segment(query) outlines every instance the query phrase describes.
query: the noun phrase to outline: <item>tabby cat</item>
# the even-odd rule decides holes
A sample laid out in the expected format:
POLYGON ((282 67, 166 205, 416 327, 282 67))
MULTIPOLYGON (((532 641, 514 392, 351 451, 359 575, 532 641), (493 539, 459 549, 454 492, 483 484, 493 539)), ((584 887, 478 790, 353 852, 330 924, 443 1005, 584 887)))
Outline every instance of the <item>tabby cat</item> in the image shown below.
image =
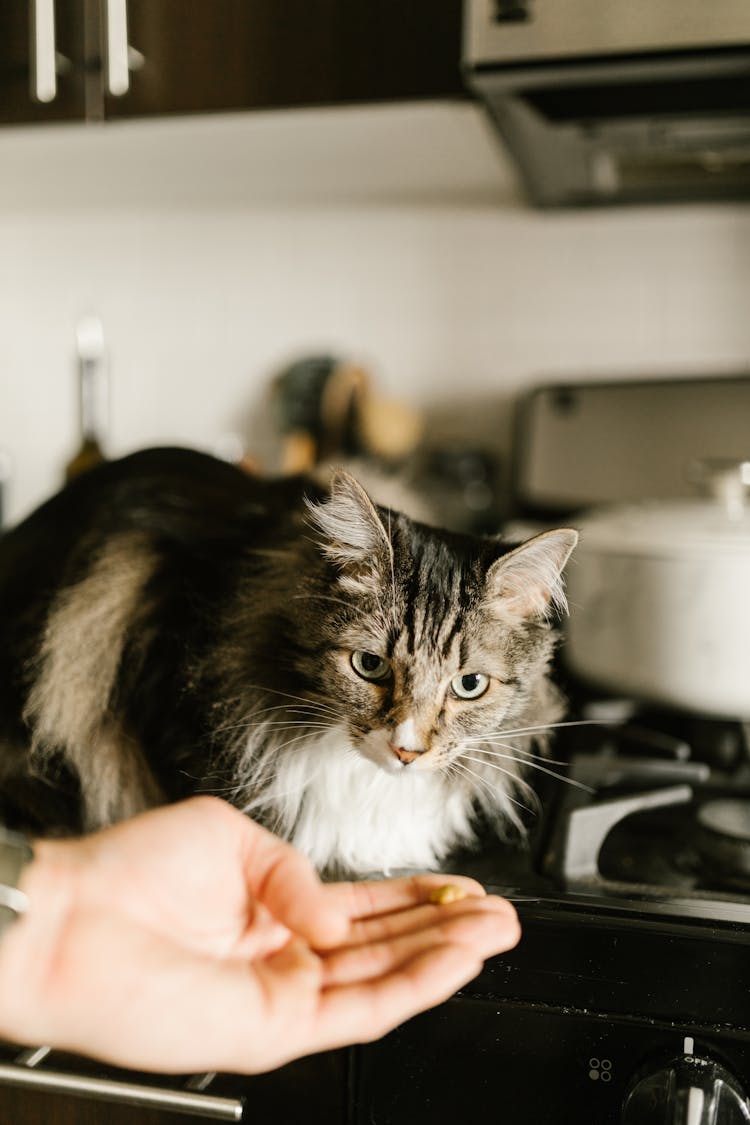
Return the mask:
POLYGON ((156 804, 200 791, 218 793, 299 846, 322 871, 354 874, 408 867, 433 868, 451 849, 474 842, 478 812, 504 830, 518 822, 525 768, 540 730, 562 717, 561 698, 548 677, 555 636, 548 618, 564 608, 561 572, 577 538, 573 529, 549 531, 512 550, 497 539, 469 537, 436 529, 374 504, 353 477, 338 472, 327 490, 304 479, 259 480, 207 455, 180 449, 153 449, 102 465, 79 477, 0 541, 0 814, 11 823, 46 834, 93 829, 156 804))

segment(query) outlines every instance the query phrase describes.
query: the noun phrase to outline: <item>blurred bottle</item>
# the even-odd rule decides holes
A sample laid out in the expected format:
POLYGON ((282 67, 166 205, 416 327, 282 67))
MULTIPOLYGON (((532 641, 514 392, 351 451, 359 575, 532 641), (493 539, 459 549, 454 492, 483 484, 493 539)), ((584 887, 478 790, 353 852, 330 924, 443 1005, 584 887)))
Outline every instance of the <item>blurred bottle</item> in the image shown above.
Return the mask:
POLYGON ((102 324, 97 317, 84 317, 76 325, 76 343, 79 389, 80 446, 65 467, 66 483, 106 459, 104 450, 106 438, 108 406, 108 383, 102 324))
POLYGON ((11 468, 12 464, 10 454, 0 448, 0 535, 2 534, 6 521, 6 509, 7 491, 11 473, 11 468))

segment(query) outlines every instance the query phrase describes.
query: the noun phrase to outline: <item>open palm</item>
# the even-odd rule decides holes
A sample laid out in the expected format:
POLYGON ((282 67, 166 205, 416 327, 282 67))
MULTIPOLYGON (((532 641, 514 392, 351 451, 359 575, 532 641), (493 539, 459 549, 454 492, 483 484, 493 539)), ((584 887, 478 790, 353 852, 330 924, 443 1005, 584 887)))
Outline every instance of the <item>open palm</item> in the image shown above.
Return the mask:
POLYGON ((376 1038, 415 1013, 442 1001, 477 973, 484 958, 509 948, 519 939, 518 923, 511 904, 485 893, 475 881, 450 876, 467 893, 465 899, 441 906, 430 902, 430 890, 446 881, 438 875, 364 883, 321 884, 303 856, 216 798, 197 798, 144 815, 78 841, 41 841, 24 883, 33 907, 11 930, 0 947, 0 978, 24 980, 23 995, 0 1002, 0 1032, 14 1038, 76 1050, 127 1066, 173 1072, 216 1069, 250 1073, 268 1069, 312 1051, 376 1038))

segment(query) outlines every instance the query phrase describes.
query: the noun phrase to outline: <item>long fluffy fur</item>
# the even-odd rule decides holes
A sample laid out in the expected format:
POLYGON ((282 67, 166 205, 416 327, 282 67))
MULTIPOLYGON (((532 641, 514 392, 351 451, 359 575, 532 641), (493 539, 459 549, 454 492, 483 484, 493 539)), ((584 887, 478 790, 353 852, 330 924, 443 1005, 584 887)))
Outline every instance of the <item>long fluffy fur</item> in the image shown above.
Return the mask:
POLYGON ((549 606, 562 603, 561 572, 576 537, 570 530, 552 532, 512 551, 493 540, 451 535, 376 506, 352 477, 337 476, 327 491, 303 480, 260 481, 204 455, 181 450, 150 450, 85 474, 0 542, 0 618, 7 632, 0 656, 0 814, 36 831, 75 831, 111 822, 147 806, 198 791, 218 792, 298 845, 321 870, 355 873, 437 865, 453 848, 473 843, 480 809, 503 832, 520 827, 519 802, 529 799, 524 763, 535 734, 506 732, 551 723, 561 716, 561 698, 547 676, 555 639, 547 621, 549 606), (488 673, 492 689, 475 702, 458 699, 449 686, 458 674, 488 673), (358 675, 350 657, 356 651, 376 654, 388 663, 388 676, 377 684, 358 675), (398 753, 396 731, 409 731, 409 754, 398 753))

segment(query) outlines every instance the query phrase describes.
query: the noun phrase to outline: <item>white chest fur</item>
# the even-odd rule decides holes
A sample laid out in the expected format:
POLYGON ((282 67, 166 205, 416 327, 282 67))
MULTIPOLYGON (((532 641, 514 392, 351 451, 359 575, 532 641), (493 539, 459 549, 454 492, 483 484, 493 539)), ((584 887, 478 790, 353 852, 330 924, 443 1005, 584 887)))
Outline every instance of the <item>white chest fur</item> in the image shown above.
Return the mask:
POLYGON ((344 732, 332 731, 323 737, 301 742, 291 751, 266 752, 262 766, 264 776, 269 779, 261 796, 244 805, 248 814, 260 807, 275 813, 277 830, 287 837, 319 868, 339 867, 361 875, 372 872, 390 872, 402 868, 433 869, 447 852, 461 843, 472 842, 471 797, 461 785, 437 771, 402 771, 394 776, 354 751, 344 732))

